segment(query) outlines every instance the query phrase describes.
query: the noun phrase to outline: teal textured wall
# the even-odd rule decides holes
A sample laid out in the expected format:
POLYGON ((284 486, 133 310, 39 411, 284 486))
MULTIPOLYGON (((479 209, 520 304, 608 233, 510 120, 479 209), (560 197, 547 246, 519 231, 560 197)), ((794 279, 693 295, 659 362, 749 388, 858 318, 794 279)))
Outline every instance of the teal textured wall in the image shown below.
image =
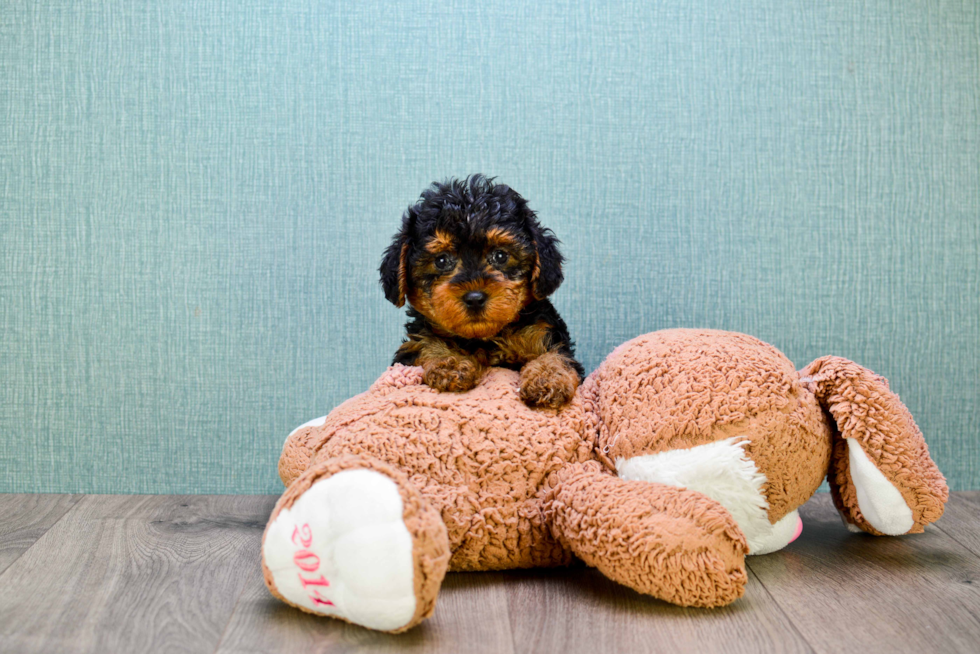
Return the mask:
POLYGON ((169 492, 276 492, 276 459, 286 432, 363 389, 383 370, 399 340, 403 314, 382 299, 375 268, 403 210, 431 180, 482 170, 517 188, 566 244, 567 282, 555 296, 589 370, 623 339, 674 325, 747 331, 782 348, 798 367, 825 353, 849 357, 886 376, 917 417, 938 462, 955 488, 980 488, 980 6, 973 0, 938 2, 759 0, 718 1, 358 2, 7 2, 0 17, 0 491, 169 492))

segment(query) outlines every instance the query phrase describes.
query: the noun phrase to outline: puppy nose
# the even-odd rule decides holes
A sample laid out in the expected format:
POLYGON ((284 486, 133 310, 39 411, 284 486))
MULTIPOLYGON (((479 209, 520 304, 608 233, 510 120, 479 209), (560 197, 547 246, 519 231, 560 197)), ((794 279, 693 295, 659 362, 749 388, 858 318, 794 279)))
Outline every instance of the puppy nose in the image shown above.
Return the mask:
POLYGON ((488 296, 485 292, 479 291, 469 291, 462 298, 463 303, 470 309, 480 309, 486 302, 488 296))

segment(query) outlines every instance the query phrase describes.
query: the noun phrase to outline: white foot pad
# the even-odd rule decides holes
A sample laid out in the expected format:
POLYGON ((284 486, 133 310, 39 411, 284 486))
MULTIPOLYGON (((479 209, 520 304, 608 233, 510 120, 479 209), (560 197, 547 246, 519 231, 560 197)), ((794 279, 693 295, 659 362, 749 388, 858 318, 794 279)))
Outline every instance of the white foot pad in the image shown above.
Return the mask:
POLYGON ((869 524, 877 530, 888 535, 899 535, 907 533, 915 525, 912 512, 899 491, 870 460, 859 443, 855 439, 847 438, 850 475, 856 490, 858 505, 862 514, 869 524))
POLYGON ((393 630, 408 624, 415 612, 413 546, 412 539, 402 519, 403 505, 397 486, 386 475, 370 470, 359 469, 343 471, 317 482, 288 509, 283 509, 269 528, 263 544, 263 558, 273 577, 278 592, 292 603, 321 614, 341 617, 359 625, 379 630, 393 630))

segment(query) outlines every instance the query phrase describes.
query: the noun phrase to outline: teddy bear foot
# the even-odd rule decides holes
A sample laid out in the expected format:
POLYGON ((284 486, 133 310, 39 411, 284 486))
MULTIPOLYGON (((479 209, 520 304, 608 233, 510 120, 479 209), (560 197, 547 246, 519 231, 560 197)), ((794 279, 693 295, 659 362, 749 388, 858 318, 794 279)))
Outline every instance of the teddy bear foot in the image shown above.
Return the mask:
POLYGON ((402 475, 378 462, 346 457, 316 466, 291 485, 271 517, 263 539, 263 565, 266 581, 273 594, 304 611, 334 617, 375 630, 404 631, 432 613, 437 592, 449 562, 448 538, 442 520, 402 475))
POLYGON ((849 529, 856 528, 875 535, 897 535, 922 532, 925 526, 940 518, 949 495, 944 478, 929 455, 923 436, 907 408, 889 388, 886 380, 854 362, 838 357, 827 356, 816 360, 800 371, 800 379, 814 394, 821 405, 833 418, 840 435, 834 439, 829 480, 835 505, 849 529))

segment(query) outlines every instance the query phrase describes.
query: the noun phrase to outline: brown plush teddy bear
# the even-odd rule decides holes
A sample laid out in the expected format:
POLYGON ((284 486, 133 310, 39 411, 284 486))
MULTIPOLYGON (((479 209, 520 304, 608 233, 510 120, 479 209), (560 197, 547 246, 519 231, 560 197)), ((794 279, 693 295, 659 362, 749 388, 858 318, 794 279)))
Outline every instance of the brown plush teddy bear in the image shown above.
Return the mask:
POLYGON ((742 596, 747 578, 743 557, 778 550, 793 540, 802 529, 797 510, 827 477, 838 510, 849 528, 890 535, 918 532, 941 516, 948 491, 909 412, 883 379, 848 359, 821 357, 799 372, 780 351, 748 335, 708 330, 669 330, 644 335, 619 346, 581 386, 572 402, 560 410, 528 408, 519 397, 519 373, 493 367, 477 387, 465 393, 438 392, 421 383, 421 368, 392 366, 368 391, 343 403, 327 416, 300 427, 286 439, 278 470, 287 489, 271 516, 263 538, 263 571, 271 593, 295 607, 379 630, 404 631, 431 615, 446 570, 486 570, 562 565, 577 557, 628 587, 679 605, 709 607, 727 604, 742 596))

